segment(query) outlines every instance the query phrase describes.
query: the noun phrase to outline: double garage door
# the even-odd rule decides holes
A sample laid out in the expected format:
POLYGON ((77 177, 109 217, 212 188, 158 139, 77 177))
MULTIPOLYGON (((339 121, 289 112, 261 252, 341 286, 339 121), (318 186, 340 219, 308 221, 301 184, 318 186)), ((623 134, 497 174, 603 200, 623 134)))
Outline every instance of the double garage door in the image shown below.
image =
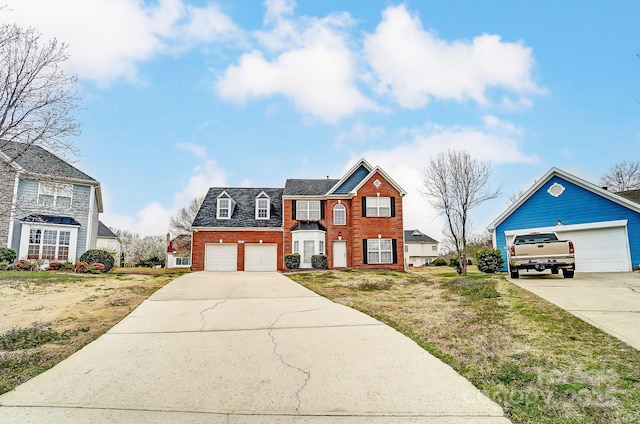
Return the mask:
MULTIPOLYGON (((277 271, 277 244, 270 244, 246 243, 240 245, 240 249, 244 246, 245 259, 244 257, 244 271, 277 271)), ((205 270, 210 271, 238 271, 238 244, 234 243, 228 244, 207 244, 205 248, 205 270)))

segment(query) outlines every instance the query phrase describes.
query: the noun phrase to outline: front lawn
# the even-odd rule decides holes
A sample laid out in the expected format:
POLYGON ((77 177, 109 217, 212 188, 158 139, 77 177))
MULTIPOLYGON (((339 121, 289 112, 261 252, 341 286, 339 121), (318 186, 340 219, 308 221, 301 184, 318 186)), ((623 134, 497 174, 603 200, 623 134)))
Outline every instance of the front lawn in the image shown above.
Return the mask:
POLYGON ((500 275, 481 275, 473 268, 467 277, 459 277, 448 267, 413 268, 408 272, 349 270, 287 274, 291 279, 332 300, 362 311, 395 328, 414 340, 425 349, 451 366, 504 408, 506 415, 515 423, 640 423, 640 352, 595 328, 548 302, 508 282, 500 275))

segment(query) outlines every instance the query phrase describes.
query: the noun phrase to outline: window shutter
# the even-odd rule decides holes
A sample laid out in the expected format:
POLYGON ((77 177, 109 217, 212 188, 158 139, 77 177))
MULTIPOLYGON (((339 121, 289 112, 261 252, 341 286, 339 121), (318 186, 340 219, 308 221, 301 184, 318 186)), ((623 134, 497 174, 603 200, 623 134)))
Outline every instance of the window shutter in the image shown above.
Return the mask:
POLYGON ((363 239, 362 241, 363 247, 363 264, 368 264, 368 256, 367 243, 367 239, 363 239))
POLYGON ((398 263, 397 246, 397 241, 396 239, 392 239, 392 247, 393 263, 396 264, 398 263))
POLYGON ((296 200, 292 200, 292 219, 295 220, 297 219, 296 214, 297 208, 296 210, 297 205, 296 204, 296 200))
POLYGON ((325 219, 325 214, 326 200, 321 200, 320 203, 320 219, 323 220, 325 219))
POLYGON ((365 198, 363 195, 361 204, 362 210, 362 217, 366 217, 366 196, 365 198))
POLYGON ((391 217, 395 217, 396 216, 395 205, 395 197, 391 197, 390 199, 391 217))

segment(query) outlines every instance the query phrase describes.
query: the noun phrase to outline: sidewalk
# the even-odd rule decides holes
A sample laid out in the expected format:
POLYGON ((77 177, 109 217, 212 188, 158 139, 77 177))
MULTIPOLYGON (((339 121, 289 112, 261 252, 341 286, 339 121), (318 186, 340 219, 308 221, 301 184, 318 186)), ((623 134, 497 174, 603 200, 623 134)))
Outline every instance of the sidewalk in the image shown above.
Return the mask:
POLYGON ((465 379, 395 330, 361 313, 318 296, 277 273, 223 273, 201 272, 182 276, 157 292, 106 334, 55 367, 0 397, 0 423, 110 423, 114 422, 147 423, 403 423, 508 423, 500 407, 484 396, 465 379))

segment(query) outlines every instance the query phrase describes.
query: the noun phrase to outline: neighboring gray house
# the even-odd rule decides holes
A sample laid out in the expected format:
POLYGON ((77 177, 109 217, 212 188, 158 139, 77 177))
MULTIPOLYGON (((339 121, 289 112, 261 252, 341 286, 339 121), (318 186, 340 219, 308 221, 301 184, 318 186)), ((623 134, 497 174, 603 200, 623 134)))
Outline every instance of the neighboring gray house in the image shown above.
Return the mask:
POLYGON ((432 238, 416 229, 416 230, 404 230, 405 259, 407 262, 407 266, 420 267, 431 263, 439 256, 438 249, 438 242, 432 238))
POLYGON ((18 259, 37 259, 75 262, 86 250, 96 247, 98 228, 98 214, 103 211, 102 197, 99 182, 53 154, 38 146, 0 140, 0 245, 12 248, 18 253, 18 259))
POLYGON ((120 240, 115 233, 105 225, 102 221, 98 221, 98 228, 96 249, 100 249, 105 250, 112 254, 114 258, 114 266, 118 267, 122 266, 122 248, 120 240))

